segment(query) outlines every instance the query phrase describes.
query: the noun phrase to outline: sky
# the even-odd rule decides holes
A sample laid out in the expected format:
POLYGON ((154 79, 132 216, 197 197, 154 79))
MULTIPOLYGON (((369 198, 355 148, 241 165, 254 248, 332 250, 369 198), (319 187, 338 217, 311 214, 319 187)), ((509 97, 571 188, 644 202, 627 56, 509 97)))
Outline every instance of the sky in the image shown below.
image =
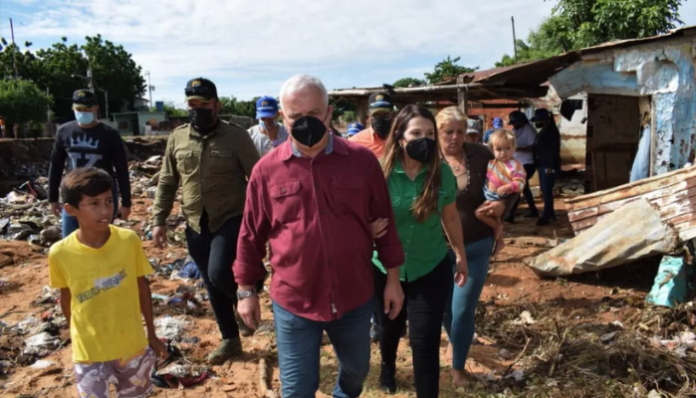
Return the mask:
MULTIPOLYGON (((203 76, 215 82, 220 96, 232 95, 245 100, 264 95, 277 96, 283 81, 299 72, 320 77, 328 89, 381 86, 404 77, 420 78, 448 55, 461 58, 460 64, 483 69, 490 68, 513 48, 510 16, 515 18, 517 37, 523 39, 548 16, 555 2, 551 0, 366 0, 340 1, 301 0, 117 0, 0 0, 0 36, 10 37, 9 18, 13 18, 16 42, 33 41, 32 49, 47 47, 66 36, 69 42, 83 44, 85 36, 100 33, 105 39, 124 46, 143 69, 150 72, 154 101, 170 101, 183 106, 183 90, 187 79, 203 76)), ((680 9, 681 19, 688 25, 696 25, 696 0, 686 0, 680 9)))

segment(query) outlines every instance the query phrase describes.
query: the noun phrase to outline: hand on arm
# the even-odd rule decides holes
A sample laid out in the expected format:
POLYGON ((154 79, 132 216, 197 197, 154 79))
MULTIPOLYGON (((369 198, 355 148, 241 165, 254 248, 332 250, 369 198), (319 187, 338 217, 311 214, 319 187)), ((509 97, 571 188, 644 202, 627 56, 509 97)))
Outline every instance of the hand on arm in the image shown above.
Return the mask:
POLYGON ((507 184, 498 188, 497 191, 498 195, 502 196, 506 196, 510 194, 514 191, 513 186, 512 184, 507 184))
POLYGON ((457 211, 456 203, 453 202, 443 207, 441 218, 442 224, 451 246, 456 256, 456 263, 455 282, 460 287, 462 287, 466 281, 468 274, 468 268, 463 238, 462 224, 457 211))
POLYGON ((162 341, 157 338, 154 323, 153 317, 151 292, 149 287, 149 283, 146 278, 143 276, 138 278, 138 283, 140 306, 142 314, 145 320, 148 340, 150 346, 158 356, 164 359, 168 357, 167 347, 162 341))
MULTIPOLYGON (((260 305, 258 295, 255 293, 250 296, 239 301, 237 305, 237 310, 240 317, 249 328, 256 330, 261 322, 261 316, 260 305)), ((239 286, 239 291, 244 292, 255 292, 255 287, 250 285, 245 285, 243 286, 239 286)))

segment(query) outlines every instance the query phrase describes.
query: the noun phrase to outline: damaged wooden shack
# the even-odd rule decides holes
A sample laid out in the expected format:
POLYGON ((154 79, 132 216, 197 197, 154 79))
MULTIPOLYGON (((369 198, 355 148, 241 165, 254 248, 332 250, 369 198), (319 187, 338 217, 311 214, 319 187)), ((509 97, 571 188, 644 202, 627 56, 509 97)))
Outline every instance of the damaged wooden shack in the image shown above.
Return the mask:
POLYGON ((550 77, 550 84, 561 98, 567 98, 580 92, 587 94, 588 107, 586 187, 590 194, 566 201, 569 219, 577 237, 550 251, 526 262, 542 275, 570 275, 618 266, 646 257, 665 254, 648 302, 671 306, 684 298, 691 272, 692 255, 684 255, 696 235, 696 168, 690 167, 696 154, 696 27, 685 27, 660 36, 607 44, 578 51, 581 59, 550 77))

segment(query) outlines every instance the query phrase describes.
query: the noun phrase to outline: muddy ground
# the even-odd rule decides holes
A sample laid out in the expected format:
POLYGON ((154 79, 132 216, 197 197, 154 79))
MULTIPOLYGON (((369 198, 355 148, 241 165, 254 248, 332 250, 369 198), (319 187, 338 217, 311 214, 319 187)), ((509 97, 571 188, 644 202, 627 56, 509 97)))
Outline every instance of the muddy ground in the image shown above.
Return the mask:
MULTIPOLYGON (((532 221, 520 218, 517 224, 506 227, 508 247, 493 261, 480 304, 488 315, 508 308, 561 308, 566 319, 557 319, 562 323, 572 320, 606 324, 627 319, 638 311, 654 277, 655 266, 648 264, 628 274, 622 269, 570 279, 541 279, 522 263, 523 259, 545 250, 546 239, 569 238, 573 236, 570 227, 565 220, 546 227, 537 227, 532 221), (608 309, 605 304, 609 301, 620 301, 626 304, 608 309)), ((0 241, 0 256, 11 256, 12 264, 0 268, 0 276, 13 282, 12 288, 0 292, 0 320, 13 325, 32 314, 39 316, 46 309, 31 304, 48 282, 47 264, 43 250, 21 242, 0 241)), ((258 360, 272 345, 272 332, 243 339, 245 355, 242 359, 213 368, 215 375, 201 385, 183 390, 156 389, 152 396, 173 398, 186 397, 236 398, 260 396, 258 360)), ((43 359, 55 362, 54 366, 41 370, 24 367, 16 368, 10 376, 0 381, 0 395, 16 397, 77 397, 71 363, 71 350, 68 345, 43 359)), ((471 372, 485 378, 490 374, 504 375, 521 349, 503 360, 498 353, 506 344, 479 334, 467 366, 471 372)), ((219 337, 212 313, 208 310, 204 315, 187 317, 192 323, 185 337, 198 337, 200 341, 194 344, 181 344, 185 354, 194 361, 203 361, 207 352, 217 344, 219 337)), ((400 391, 395 397, 413 397, 412 367, 409 348, 405 338, 401 343, 397 377, 400 391)), ((328 345, 322 351, 322 376, 319 397, 330 396, 338 365, 328 345)), ((453 391, 448 368, 443 358, 441 375, 442 397, 485 396, 487 387, 482 384, 472 386, 470 393, 453 391)), ((145 246, 148 257, 170 262, 186 255, 185 247, 180 242, 163 251, 154 248, 151 241, 146 241, 145 246)), ((136 199, 130 227, 142 234, 142 221, 148 217, 150 199, 136 199)), ((382 397, 377 387, 379 356, 377 345, 373 345, 372 369, 364 397, 382 397)), ((155 276, 152 280, 153 293, 171 294, 184 282, 155 276)), ((263 296, 263 321, 272 322, 269 297, 263 296)), ((278 392, 279 386, 277 363, 270 356, 273 368, 272 387, 278 392)), ((564 220, 561 201, 559 201, 559 220, 564 220)), ((442 357, 446 347, 443 333, 442 357)), ((67 331, 63 330, 60 335, 67 336, 67 331)))

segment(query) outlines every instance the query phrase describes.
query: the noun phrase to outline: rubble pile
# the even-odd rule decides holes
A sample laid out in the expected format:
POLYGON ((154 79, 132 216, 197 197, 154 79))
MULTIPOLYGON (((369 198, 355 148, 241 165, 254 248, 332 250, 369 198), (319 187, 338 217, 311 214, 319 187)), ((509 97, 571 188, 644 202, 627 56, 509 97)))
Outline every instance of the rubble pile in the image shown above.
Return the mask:
POLYGON ((34 244, 46 247, 61 239, 61 220, 50 212, 46 194, 48 187, 46 178, 40 178, 35 181, 28 181, 13 190, 0 200, 0 239, 27 241, 34 244))
POLYGON ((42 291, 33 304, 40 307, 44 310, 39 317, 32 314, 13 325, 0 321, 0 375, 10 375, 16 367, 31 365, 56 351, 69 342, 66 340, 62 340, 60 336, 60 329, 67 329, 67 320, 62 314, 59 304, 59 290, 53 290, 46 286, 42 291))
POLYGON ((625 325, 617 321, 609 324, 583 322, 570 317, 554 302, 539 307, 525 306, 481 306, 477 312, 477 333, 501 347, 500 356, 509 359, 515 358, 505 374, 490 374, 487 378, 490 383, 485 390, 515 397, 532 396, 599 397, 659 396, 664 393, 680 396, 685 391, 696 391, 696 336, 692 331, 696 324, 696 306, 692 303, 673 309, 651 307, 640 311, 625 325))

